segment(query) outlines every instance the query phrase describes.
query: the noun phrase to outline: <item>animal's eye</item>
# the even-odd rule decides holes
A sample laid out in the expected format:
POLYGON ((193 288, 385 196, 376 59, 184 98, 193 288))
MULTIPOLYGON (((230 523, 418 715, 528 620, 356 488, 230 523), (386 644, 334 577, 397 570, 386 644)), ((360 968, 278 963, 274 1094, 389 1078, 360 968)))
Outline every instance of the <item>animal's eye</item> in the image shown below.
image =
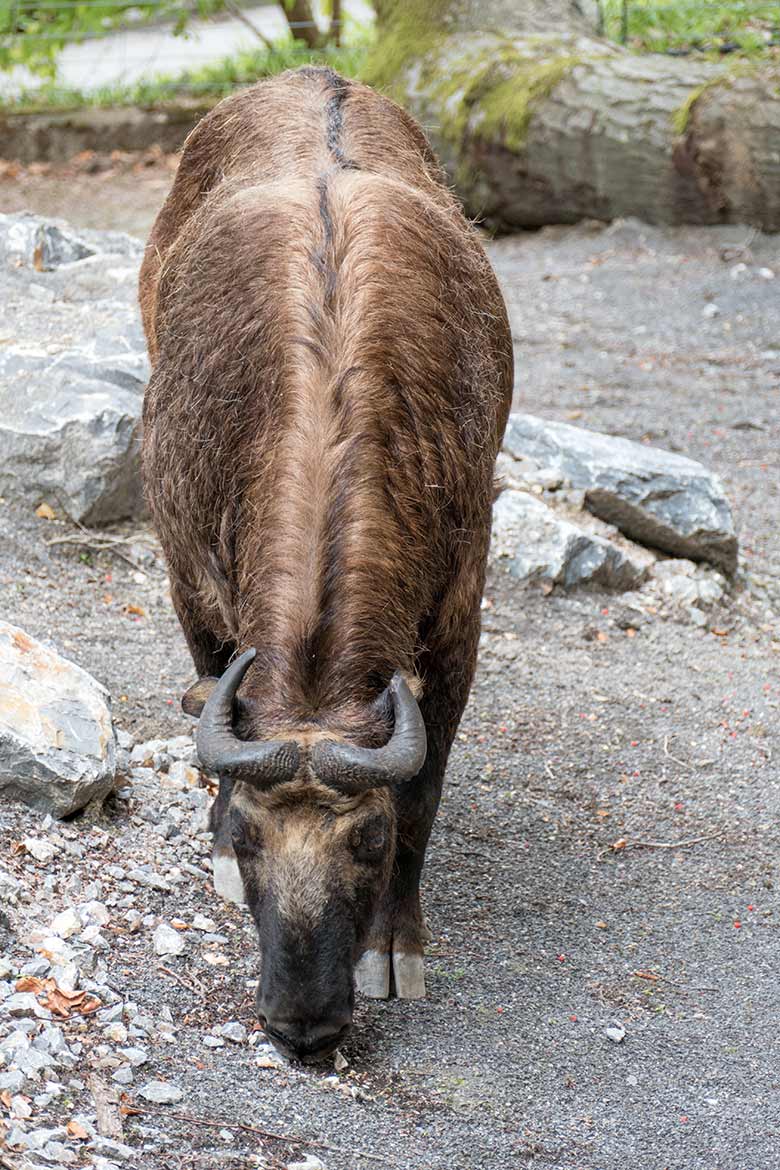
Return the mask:
POLYGON ((238 851, 260 848, 260 832, 258 826, 251 824, 244 815, 235 808, 230 808, 230 825, 231 839, 234 849, 238 851))
POLYGON ((385 820, 380 817, 375 817, 354 828, 351 835, 351 844, 358 860, 367 861, 377 860, 382 854, 387 840, 387 830, 385 820))

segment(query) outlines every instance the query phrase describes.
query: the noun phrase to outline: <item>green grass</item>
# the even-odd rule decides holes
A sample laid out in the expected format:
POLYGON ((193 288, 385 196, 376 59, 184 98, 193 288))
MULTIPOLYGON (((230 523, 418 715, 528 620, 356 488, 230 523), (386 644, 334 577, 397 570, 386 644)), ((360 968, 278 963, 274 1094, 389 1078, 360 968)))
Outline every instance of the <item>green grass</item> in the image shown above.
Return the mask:
POLYGON ((86 107, 115 107, 131 105, 157 107, 187 99, 207 103, 215 102, 238 88, 303 64, 328 64, 347 76, 358 76, 369 49, 370 35, 365 30, 353 32, 347 45, 340 47, 331 46, 314 52, 290 38, 275 44, 272 52, 262 46, 178 75, 161 75, 130 85, 109 86, 87 92, 62 87, 51 81, 44 82, 41 86, 0 101, 0 111, 7 113, 74 110, 86 107))
MULTIPOLYGON (((658 52, 693 51, 719 55, 725 51, 752 55, 761 54, 780 55, 780 3, 739 2, 721 3, 715 0, 628 0, 628 46, 634 50, 658 52)), ((623 0, 601 0, 605 35, 615 40, 621 39, 623 0)))

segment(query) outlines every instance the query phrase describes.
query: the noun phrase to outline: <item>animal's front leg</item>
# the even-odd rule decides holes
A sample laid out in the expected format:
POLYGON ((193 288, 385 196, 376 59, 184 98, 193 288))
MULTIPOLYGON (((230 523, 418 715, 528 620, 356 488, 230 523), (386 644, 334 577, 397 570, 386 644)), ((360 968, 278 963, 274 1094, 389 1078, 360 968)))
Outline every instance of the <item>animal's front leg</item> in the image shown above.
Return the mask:
POLYGON ((420 706, 427 730, 427 756, 420 772, 413 780, 396 788, 398 839, 394 869, 390 884, 375 916, 364 953, 355 969, 356 989, 373 998, 388 998, 393 985, 399 998, 422 998, 425 994, 423 949, 430 936, 423 919, 420 900, 420 881, 428 841, 439 803, 448 756, 467 699, 474 673, 479 635, 479 610, 483 579, 480 559, 467 563, 424 639, 420 639, 429 647, 420 667, 426 684, 420 706))
POLYGON ((398 853, 396 873, 375 917, 365 950, 355 969, 356 989, 370 998, 387 998, 393 990, 399 998, 417 999, 425 996, 424 959, 424 944, 430 937, 422 915, 419 891, 419 878, 423 860, 404 850, 398 853))
POLYGON ((451 737, 449 724, 443 728, 429 727, 427 757, 420 774, 412 781, 400 787, 397 792, 398 838, 395 861, 389 886, 375 915, 365 951, 355 969, 356 989, 371 998, 387 998, 393 989, 399 998, 417 999, 425 996, 424 945, 431 938, 422 914, 420 895, 420 881, 428 840, 440 799, 443 778, 451 737))

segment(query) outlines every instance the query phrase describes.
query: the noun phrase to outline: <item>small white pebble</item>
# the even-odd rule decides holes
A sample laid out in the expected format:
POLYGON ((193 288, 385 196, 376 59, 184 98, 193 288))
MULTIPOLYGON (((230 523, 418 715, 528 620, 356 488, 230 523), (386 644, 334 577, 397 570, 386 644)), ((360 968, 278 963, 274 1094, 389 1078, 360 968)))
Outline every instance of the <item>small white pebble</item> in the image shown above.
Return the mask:
POLYGON ((160 956, 181 954, 186 949, 186 942, 182 935, 168 924, 163 922, 155 930, 153 936, 153 942, 155 953, 160 956))

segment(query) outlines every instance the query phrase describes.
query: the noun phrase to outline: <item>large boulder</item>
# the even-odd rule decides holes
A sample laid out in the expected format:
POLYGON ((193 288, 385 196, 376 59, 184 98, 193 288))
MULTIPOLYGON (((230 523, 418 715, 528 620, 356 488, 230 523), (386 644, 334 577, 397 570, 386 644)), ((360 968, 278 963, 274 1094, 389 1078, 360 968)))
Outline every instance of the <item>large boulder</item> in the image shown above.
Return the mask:
POLYGON ((137 273, 143 248, 140 242, 116 232, 73 231, 67 224, 48 221, 34 215, 0 215, 0 299, 4 303, 3 344, 0 348, 0 494, 33 505, 45 500, 62 507, 74 521, 97 525, 143 513, 140 471, 140 422, 143 390, 148 377, 148 365, 136 302, 137 273))
POLYGON ((116 744, 107 691, 86 672, 9 623, 0 622, 0 792, 59 818, 73 813, 93 799, 105 796, 112 789, 116 768, 116 744))
POLYGON ((493 506, 493 530, 491 548, 491 562, 507 569, 512 576, 523 582, 566 588, 589 584, 611 590, 629 590, 639 587, 646 574, 645 566, 627 555, 612 542, 597 534, 589 532, 560 516, 538 498, 524 491, 504 490, 493 506))
POLYGON ((559 472, 572 487, 584 490, 585 505, 592 513, 640 543, 692 561, 708 561, 732 575, 737 566, 737 542, 731 510, 719 479, 698 462, 683 456, 627 440, 520 413, 511 414, 504 440, 504 450, 516 459, 531 459, 541 466, 559 472))

